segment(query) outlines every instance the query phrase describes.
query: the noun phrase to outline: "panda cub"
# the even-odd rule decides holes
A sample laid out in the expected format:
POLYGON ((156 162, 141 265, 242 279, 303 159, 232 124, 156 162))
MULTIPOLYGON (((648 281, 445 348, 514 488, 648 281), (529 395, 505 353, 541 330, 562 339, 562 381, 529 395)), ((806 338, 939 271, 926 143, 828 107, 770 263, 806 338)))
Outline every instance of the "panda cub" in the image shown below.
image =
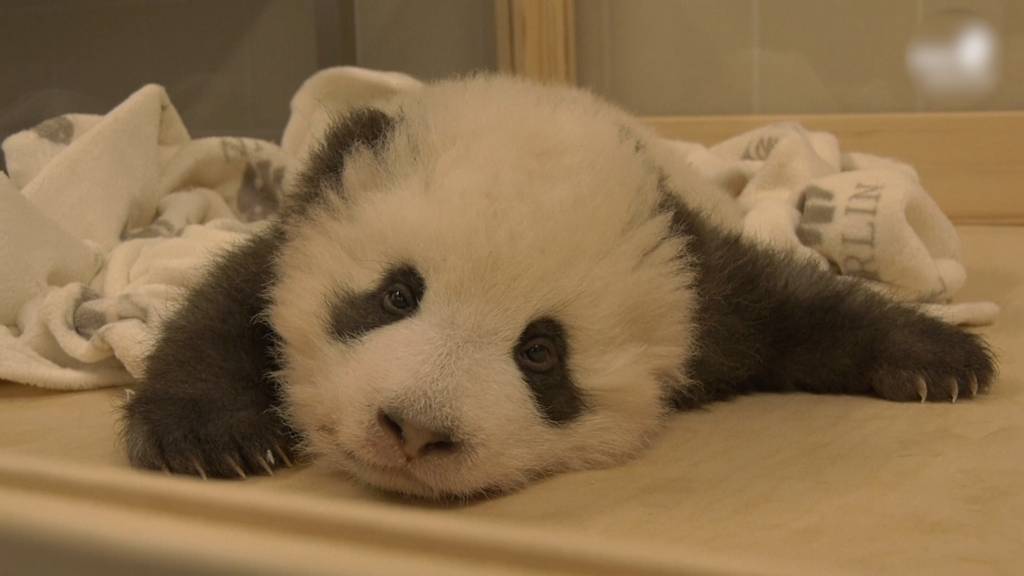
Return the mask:
POLYGON ((994 360, 982 339, 807 263, 751 243, 736 234, 730 204, 666 158, 665 146, 641 123, 589 93, 497 76, 481 76, 431 85, 373 108, 354 110, 326 131, 269 230, 219 258, 164 325, 136 393, 124 408, 124 437, 131 462, 141 467, 205 476, 236 477, 271 471, 298 456, 317 459, 377 488, 427 498, 460 498, 499 493, 556 472, 613 465, 640 454, 672 412, 740 393, 759 390, 876 395, 894 401, 954 401, 986 390, 994 377, 994 360))

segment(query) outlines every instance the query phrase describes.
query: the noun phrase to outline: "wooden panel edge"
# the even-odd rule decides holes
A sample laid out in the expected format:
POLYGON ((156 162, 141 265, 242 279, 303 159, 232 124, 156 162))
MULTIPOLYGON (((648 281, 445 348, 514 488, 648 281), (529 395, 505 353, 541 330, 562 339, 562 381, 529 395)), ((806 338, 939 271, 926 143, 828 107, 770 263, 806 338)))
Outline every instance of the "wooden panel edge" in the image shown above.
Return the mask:
POLYGON ((962 112, 944 113, 726 116, 690 116, 648 117, 643 119, 665 137, 711 144, 751 129, 776 122, 796 121, 810 129, 830 132, 838 136, 842 150, 864 152, 897 158, 913 165, 920 175, 923 184, 953 221, 959 223, 1024 224, 1024 161, 1017 152, 1024 135, 1024 111, 962 112))
MULTIPOLYGON (((342 562, 385 556, 415 560, 420 566, 468 566, 462 573, 490 573, 629 574, 660 576, 675 574, 750 574, 743 564, 720 556, 695 550, 680 554, 677 550, 631 542, 616 542, 537 527, 515 525, 479 518, 455 517, 415 507, 401 507, 366 501, 323 498, 253 489, 241 491, 234 482, 218 483, 112 467, 78 466, 69 468, 65 463, 0 453, 0 535, 30 531, 52 547, 107 544, 104 553, 115 558, 118 550, 157 553, 178 547, 183 553, 211 555, 221 567, 235 568, 234 573, 252 573, 245 568, 262 565, 275 574, 282 558, 274 544, 299 538, 303 542, 328 544, 306 553, 321 551, 322 557, 296 557, 294 573, 323 573, 342 562), (140 534, 132 527, 143 522, 155 530, 169 523, 196 523, 218 535, 261 534, 266 547, 227 546, 228 540, 197 544, 185 530, 166 528, 158 534, 140 534), (92 514, 81 514, 81 508, 118 517, 124 524, 96 522, 92 514), (40 501, 52 508, 53 514, 36 515, 40 501)), ((353 573, 396 573, 373 566, 348 566, 353 573)))
POLYGON ((498 69, 541 81, 574 84, 576 77, 575 36, 575 19, 574 0, 495 0, 496 49, 498 69))

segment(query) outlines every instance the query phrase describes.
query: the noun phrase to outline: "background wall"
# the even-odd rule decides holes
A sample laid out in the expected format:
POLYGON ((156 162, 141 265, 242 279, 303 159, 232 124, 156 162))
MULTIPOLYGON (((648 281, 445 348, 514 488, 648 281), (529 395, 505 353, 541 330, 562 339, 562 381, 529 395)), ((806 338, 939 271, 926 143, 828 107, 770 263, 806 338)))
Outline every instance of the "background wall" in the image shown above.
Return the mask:
POLYGON ((738 114, 765 113, 897 112, 964 107, 974 109, 1024 109, 1024 3, 1017 0, 631 0, 576 0, 578 72, 580 82, 642 114, 738 114), (967 8, 992 24, 1002 41, 1002 73, 995 91, 988 98, 955 105, 929 99, 911 80, 905 62, 905 50, 913 35, 929 24, 932 15, 955 8, 967 8))
POLYGON ((151 0, 139 1, 5 0, 0 21, 0 50, 7 56, 5 73, 0 76, 0 136, 63 112, 104 113, 146 82, 163 83, 193 135, 236 134, 278 138, 287 114, 287 102, 300 81, 320 66, 338 60, 318 53, 315 29, 318 3, 305 0, 151 0))
MULTIPOLYGON (((496 67, 495 1, 487 0, 0 0, 0 52, 7 57, 5 73, 0 76, 0 138, 65 111, 104 113, 145 82, 163 83, 194 135, 242 135, 278 139, 288 115, 288 100, 301 81, 320 68, 344 63, 407 72, 424 79, 496 67)), ((967 6, 993 25, 1001 37, 1002 72, 991 96, 965 105, 972 109, 1024 109, 1024 0, 575 0, 579 82, 641 114, 721 114, 915 111, 951 107, 929 99, 908 75, 904 54, 909 41, 936 12, 967 6)))
POLYGON ((69 112, 105 113, 146 82, 164 84, 193 136, 216 135, 243 135, 277 140, 288 117, 288 101, 301 82, 321 67, 345 64, 406 71, 424 79, 495 66, 494 12, 492 0, 439 0, 419 3, 400 0, 0 0, 0 53, 5 55, 6 67, 0 78, 0 138, 56 115, 69 112))

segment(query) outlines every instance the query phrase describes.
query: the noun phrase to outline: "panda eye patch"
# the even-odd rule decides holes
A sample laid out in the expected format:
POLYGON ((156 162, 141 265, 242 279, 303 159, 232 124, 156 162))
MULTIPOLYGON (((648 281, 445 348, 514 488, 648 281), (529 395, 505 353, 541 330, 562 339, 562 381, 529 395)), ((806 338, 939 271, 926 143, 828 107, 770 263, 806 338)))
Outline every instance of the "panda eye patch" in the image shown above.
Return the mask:
POLYGON ((562 324, 554 318, 544 317, 528 323, 511 352, 512 358, 519 370, 524 384, 529 388, 539 412, 552 425, 564 424, 579 416, 587 405, 582 393, 573 380, 569 365, 571 352, 569 338, 562 324))
POLYGON ((329 332, 337 339, 343 342, 357 339, 369 332, 413 315, 417 312, 426 289, 424 279, 415 268, 409 265, 399 265, 387 271, 376 286, 364 292, 340 291, 333 294, 330 300, 329 332))

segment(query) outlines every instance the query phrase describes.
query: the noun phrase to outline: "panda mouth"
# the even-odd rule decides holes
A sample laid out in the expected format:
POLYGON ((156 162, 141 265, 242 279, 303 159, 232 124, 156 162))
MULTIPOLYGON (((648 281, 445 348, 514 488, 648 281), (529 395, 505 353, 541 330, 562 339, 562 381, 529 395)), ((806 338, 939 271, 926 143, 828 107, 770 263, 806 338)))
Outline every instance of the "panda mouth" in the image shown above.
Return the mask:
MULTIPOLYGON (((432 484, 416 476, 407 464, 388 466, 371 463, 353 451, 344 448, 340 453, 345 462, 344 469, 354 479, 370 486, 388 492, 429 500, 463 504, 500 495, 519 488, 519 485, 503 485, 498 483, 465 490, 459 490, 432 484)), ((538 478, 547 474, 537 473, 530 477, 538 478)))
POLYGON ((389 481, 399 481, 405 483, 411 483, 423 489, 434 490, 433 486, 419 477, 413 472, 409 463, 386 465, 371 462, 351 450, 342 450, 342 454, 348 469, 372 484, 381 485, 380 479, 385 479, 389 481))
POLYGON ((391 492, 401 492, 422 497, 437 497, 438 489, 414 475, 406 464, 391 466, 384 466, 370 462, 349 450, 342 450, 340 454, 345 462, 345 470, 355 478, 371 486, 391 492))
POLYGON ((389 465, 385 465, 371 462, 362 457, 353 451, 348 449, 343 449, 341 453, 347 461, 360 467, 370 469, 380 473, 397 474, 410 476, 408 469, 409 467, 407 463, 389 465))

